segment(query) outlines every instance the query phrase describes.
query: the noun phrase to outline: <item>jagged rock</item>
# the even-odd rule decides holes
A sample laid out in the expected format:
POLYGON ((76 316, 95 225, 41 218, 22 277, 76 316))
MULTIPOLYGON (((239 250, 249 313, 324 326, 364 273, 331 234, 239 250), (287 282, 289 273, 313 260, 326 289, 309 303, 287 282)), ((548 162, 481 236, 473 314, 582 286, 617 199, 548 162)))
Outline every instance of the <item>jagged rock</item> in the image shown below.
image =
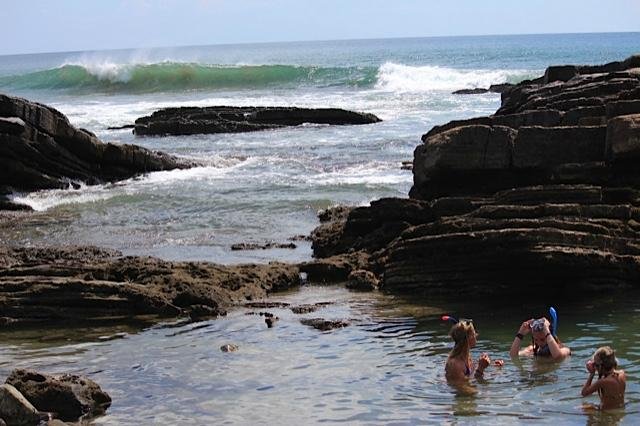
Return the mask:
POLYGON ((455 121, 435 127, 425 134, 414 152, 414 182, 409 199, 384 200, 331 217, 312 233, 314 254, 319 257, 332 256, 336 258, 353 250, 369 254, 361 268, 380 278, 384 291, 428 295, 435 293, 503 295, 528 294, 531 287, 547 295, 574 297, 577 292, 636 286, 640 279, 640 169, 636 166, 640 155, 640 76, 640 55, 623 61, 599 66, 570 66, 550 67, 543 77, 516 85, 503 92, 501 107, 494 115, 455 121))
POLYGON ((5 186, 17 191, 33 191, 42 189, 67 188, 72 182, 83 182, 91 184, 125 179, 146 172, 192 167, 195 163, 173 157, 163 153, 151 151, 139 146, 103 143, 91 132, 73 127, 63 114, 52 108, 20 98, 0 94, 0 187, 5 186))
POLYGON ((489 90, 484 88, 473 88, 469 89, 460 89, 453 92, 451 93, 454 94, 460 94, 464 95, 471 94, 481 94, 489 92, 489 90))
POLYGON ((163 317, 192 316, 196 317, 221 315, 238 302, 265 297, 270 292, 290 288, 301 283, 297 266, 275 263, 264 265, 242 265, 224 266, 202 262, 169 262, 154 258, 122 257, 119 252, 91 247, 43 248, 22 248, 0 247, 0 316, 13 323, 37 323, 57 321, 121 321, 133 316, 145 314, 163 317))
POLYGON ((211 107, 187 107, 162 109, 149 116, 138 118, 135 122, 134 134, 139 135, 180 135, 214 133, 233 133, 254 131, 300 125, 305 123, 330 124, 334 125, 357 124, 367 124, 379 122, 379 118, 372 114, 354 112, 340 109, 321 108, 317 109, 286 107, 241 107, 213 106, 211 107))
POLYGON ((17 369, 13 371, 7 379, 6 383, 12 385, 30 401, 37 410, 55 413, 57 417, 64 421, 76 421, 82 418, 93 417, 103 414, 111 403, 111 398, 94 382, 86 377, 67 374, 56 376, 50 376, 30 370, 17 369))
POLYGON ((20 391, 10 384, 4 384, 0 386, 0 424, 5 424, 4 418, 9 426, 29 426, 39 424, 40 420, 40 416, 37 409, 28 401, 20 391))

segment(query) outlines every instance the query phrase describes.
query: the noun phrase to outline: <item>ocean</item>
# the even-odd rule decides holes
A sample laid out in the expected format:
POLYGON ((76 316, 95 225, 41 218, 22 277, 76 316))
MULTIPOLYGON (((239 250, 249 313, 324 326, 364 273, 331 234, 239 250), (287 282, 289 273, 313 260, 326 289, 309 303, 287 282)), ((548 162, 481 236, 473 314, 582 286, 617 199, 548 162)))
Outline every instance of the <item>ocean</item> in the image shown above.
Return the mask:
MULTIPOLYGON (((201 260, 222 263, 310 260, 310 242, 296 240, 297 249, 232 251, 233 243, 283 243, 296 236, 309 234, 318 224, 317 211, 336 205, 364 205, 382 197, 407 197, 413 175, 402 167, 429 128, 456 119, 492 114, 500 105, 500 94, 452 95, 452 91, 538 77, 551 64, 599 64, 626 58, 640 49, 640 33, 424 38, 228 45, 0 56, 0 92, 48 104, 66 114, 74 125, 93 131, 104 142, 136 144, 204 162, 206 167, 155 173, 105 185, 13 195, 14 200, 30 205, 37 211, 16 226, 1 229, 0 244, 35 245, 90 244, 118 249, 126 254, 158 256, 168 260, 201 260), (383 122, 358 126, 311 125, 250 133, 136 138, 129 129, 112 130, 163 107, 208 105, 336 107, 376 114, 383 122)), ((517 327, 529 312, 545 312, 550 301, 529 301, 525 314, 521 305, 497 306, 481 305, 472 300, 405 300, 381 293, 358 293, 339 287, 309 286, 274 296, 275 300, 295 304, 329 302, 311 316, 350 320, 350 327, 323 333, 299 323, 299 317, 284 307, 271 310, 281 321, 268 330, 260 317, 241 307, 218 319, 188 324, 41 327, 37 329, 0 328, 0 376, 20 366, 48 373, 70 372, 88 375, 113 397, 113 405, 95 424, 406 424, 637 424, 640 417, 640 340, 637 295, 558 305, 559 333, 574 355, 561 363, 508 362, 503 369, 492 369, 473 394, 458 393, 446 384, 442 371, 451 343, 440 314, 460 312, 475 319, 481 334, 473 356, 486 351, 494 358, 505 358, 517 327), (587 373, 583 365, 596 347, 614 341, 621 367, 627 371, 627 406, 622 412, 602 413, 581 405, 598 399, 579 397, 587 373), (237 353, 222 353, 218 347, 231 342, 240 346, 237 353)))
POLYGON ((492 114, 500 105, 500 94, 452 95, 451 91, 539 77, 550 64, 597 64, 624 59, 638 50, 640 33, 386 39, 179 47, 138 50, 93 51, 0 56, 0 92, 48 104, 67 115, 73 125, 93 131, 104 142, 136 144, 205 162, 207 167, 151 174, 118 183, 64 190, 12 195, 14 199, 37 209, 39 219, 3 233, 0 242, 20 244, 91 244, 123 250, 124 254, 157 256, 174 260, 202 260, 224 263, 308 260, 311 255, 310 244, 299 240, 296 249, 231 251, 233 243, 285 243, 297 235, 307 235, 318 224, 317 211, 340 204, 363 205, 382 197, 406 197, 412 184, 412 172, 402 169, 402 161, 410 161, 421 136, 433 126, 455 119, 492 114), (383 122, 364 126, 305 125, 293 128, 242 134, 224 134, 169 137, 135 137, 130 129, 109 131, 163 107, 208 105, 334 107, 377 114, 383 122))

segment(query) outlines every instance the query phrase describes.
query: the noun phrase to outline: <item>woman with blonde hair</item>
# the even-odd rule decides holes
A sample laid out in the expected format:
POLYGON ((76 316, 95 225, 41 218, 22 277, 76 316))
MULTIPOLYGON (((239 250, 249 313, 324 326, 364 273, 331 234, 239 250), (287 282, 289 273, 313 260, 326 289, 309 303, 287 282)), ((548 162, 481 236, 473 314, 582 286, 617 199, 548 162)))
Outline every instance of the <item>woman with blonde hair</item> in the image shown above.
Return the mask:
POLYGON ((618 365, 614 350, 608 346, 604 346, 599 348, 594 354, 592 358, 587 362, 586 367, 590 374, 582 389, 582 397, 587 396, 597 391, 601 400, 601 404, 600 408, 604 410, 615 408, 620 408, 624 406, 624 396, 626 385, 626 376, 623 370, 617 369, 618 365), (598 379, 594 384, 592 381, 596 372, 598 373, 598 379))
MULTIPOLYGON (((454 322, 449 334, 454 342, 454 347, 448 357, 445 367, 445 373, 446 379, 450 382, 458 382, 463 381, 473 376, 477 378, 482 378, 484 371, 491 363, 489 356, 484 352, 480 357, 476 366, 471 356, 471 349, 477 344, 477 335, 472 320, 462 319, 459 321, 452 317, 444 316, 443 319, 454 322)), ((499 366, 503 365, 503 361, 499 360, 494 363, 499 366)))

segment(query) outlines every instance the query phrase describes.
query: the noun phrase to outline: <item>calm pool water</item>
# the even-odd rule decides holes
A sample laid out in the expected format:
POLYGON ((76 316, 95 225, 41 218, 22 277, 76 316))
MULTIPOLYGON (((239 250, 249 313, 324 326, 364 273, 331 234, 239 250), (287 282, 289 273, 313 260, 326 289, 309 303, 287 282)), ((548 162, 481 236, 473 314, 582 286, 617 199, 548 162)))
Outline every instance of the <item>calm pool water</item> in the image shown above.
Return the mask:
POLYGON ((33 368, 47 373, 70 372, 84 374, 98 382, 114 399, 106 415, 94 421, 100 425, 173 424, 417 424, 434 423, 457 424, 638 424, 640 420, 640 350, 637 294, 628 294, 586 302, 555 303, 559 316, 559 335, 575 354, 559 364, 525 359, 516 364, 508 358, 508 348, 521 320, 546 312, 545 303, 491 306, 489 302, 408 301, 376 293, 355 293, 340 287, 305 286, 298 291, 275 296, 271 299, 295 306, 308 303, 332 302, 313 313, 296 315, 288 307, 264 309, 239 308, 221 319, 189 324, 162 324, 143 329, 132 326, 107 327, 103 329, 0 331, 0 373, 5 376, 16 367, 33 368), (447 335, 448 326, 439 319, 444 312, 473 318, 480 334, 473 358, 486 351, 493 357, 506 360, 504 368, 487 370, 485 383, 473 383, 475 394, 462 394, 445 383, 442 366, 452 345, 447 335), (597 403, 597 397, 581 398, 580 389, 587 375, 584 364, 596 348, 606 343, 614 347, 628 376, 626 409, 612 414, 585 411, 582 403, 597 403), (300 323, 301 318, 348 319, 350 326, 324 333, 300 323), (274 328, 266 328, 263 316, 250 314, 268 311, 280 317, 274 328), (239 346, 238 352, 224 353, 219 347, 229 342, 239 346))

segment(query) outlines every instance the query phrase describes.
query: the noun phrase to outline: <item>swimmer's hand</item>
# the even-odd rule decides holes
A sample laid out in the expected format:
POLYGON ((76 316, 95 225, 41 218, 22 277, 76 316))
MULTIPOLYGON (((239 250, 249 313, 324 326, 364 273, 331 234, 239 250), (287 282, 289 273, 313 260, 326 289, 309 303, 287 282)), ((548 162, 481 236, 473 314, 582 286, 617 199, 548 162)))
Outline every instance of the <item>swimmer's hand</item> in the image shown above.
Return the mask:
POLYGON ((497 367, 501 367, 504 366, 504 360, 500 359, 498 360, 494 360, 493 365, 497 367))
POLYGON ((491 364, 491 361, 488 355, 489 354, 483 353, 480 357, 478 361, 478 370, 483 371, 491 364))

